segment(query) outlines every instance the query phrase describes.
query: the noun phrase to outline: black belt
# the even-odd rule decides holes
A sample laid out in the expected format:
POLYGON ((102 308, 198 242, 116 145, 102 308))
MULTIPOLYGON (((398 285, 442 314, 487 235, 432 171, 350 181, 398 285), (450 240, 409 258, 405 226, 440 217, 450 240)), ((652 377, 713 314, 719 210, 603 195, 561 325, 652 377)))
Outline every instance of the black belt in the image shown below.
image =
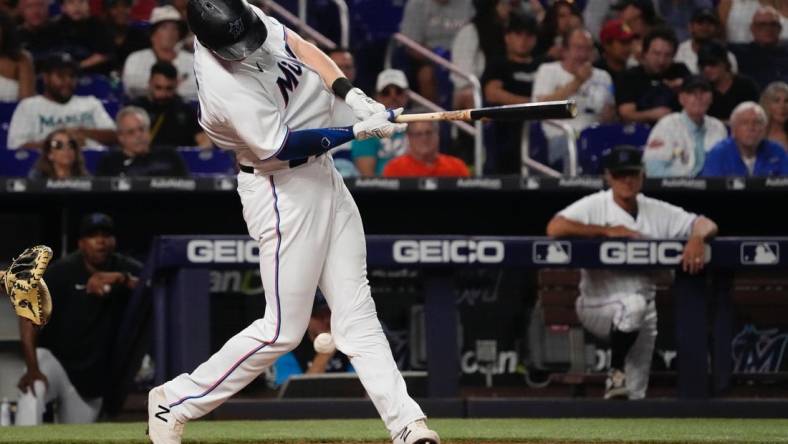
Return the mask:
MULTIPOLYGON (((308 158, 302 158, 300 159, 293 159, 288 162, 288 168, 294 168, 301 165, 305 164, 308 160, 308 158)), ((254 174, 255 170, 253 167, 248 166, 240 164, 239 167, 240 171, 251 174, 254 174)), ((324 153, 320 153, 314 157, 319 157, 324 153)))

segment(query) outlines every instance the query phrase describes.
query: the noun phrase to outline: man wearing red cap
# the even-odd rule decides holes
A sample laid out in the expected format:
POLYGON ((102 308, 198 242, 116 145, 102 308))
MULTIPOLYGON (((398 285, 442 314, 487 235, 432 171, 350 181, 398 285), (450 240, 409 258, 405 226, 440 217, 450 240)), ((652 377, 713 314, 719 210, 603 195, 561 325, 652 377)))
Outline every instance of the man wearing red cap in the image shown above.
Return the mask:
POLYGON ((600 32, 600 40, 603 51, 600 58, 594 63, 594 67, 601 69, 608 72, 615 83, 617 82, 617 77, 627 69, 627 61, 632 53, 632 41, 636 36, 628 26, 618 18, 607 21, 600 32))

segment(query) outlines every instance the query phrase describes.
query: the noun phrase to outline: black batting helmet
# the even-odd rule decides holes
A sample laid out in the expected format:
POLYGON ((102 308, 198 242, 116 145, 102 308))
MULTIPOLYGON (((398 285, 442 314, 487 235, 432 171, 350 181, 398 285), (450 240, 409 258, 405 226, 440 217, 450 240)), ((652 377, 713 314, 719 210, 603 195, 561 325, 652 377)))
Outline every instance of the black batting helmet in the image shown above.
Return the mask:
POLYGON ((235 61, 244 59, 261 46, 267 37, 267 30, 265 25, 245 0, 189 0, 187 8, 187 19, 189 26, 201 44, 208 48, 218 56, 226 60, 235 61))

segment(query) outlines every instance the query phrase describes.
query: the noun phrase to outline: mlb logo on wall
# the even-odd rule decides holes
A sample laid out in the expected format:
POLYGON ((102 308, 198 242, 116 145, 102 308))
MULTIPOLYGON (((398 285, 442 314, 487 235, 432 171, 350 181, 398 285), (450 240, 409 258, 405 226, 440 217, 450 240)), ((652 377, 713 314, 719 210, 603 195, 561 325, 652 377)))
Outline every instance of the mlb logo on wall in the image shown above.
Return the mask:
POLYGON ((748 265, 777 265, 780 261, 779 243, 774 242, 745 242, 741 244, 741 263, 748 265))
POLYGON ((566 241, 536 241, 533 245, 533 262, 539 264, 568 264, 571 260, 571 243, 566 241))

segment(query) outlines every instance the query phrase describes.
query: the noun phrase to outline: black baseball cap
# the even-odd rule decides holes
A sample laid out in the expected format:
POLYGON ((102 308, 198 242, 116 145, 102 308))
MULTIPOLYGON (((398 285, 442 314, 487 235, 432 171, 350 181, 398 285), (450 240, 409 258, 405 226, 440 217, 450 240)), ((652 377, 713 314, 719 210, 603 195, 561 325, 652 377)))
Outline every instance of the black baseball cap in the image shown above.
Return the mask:
POLYGON ((720 63, 728 63, 728 57, 727 50, 724 44, 716 40, 712 40, 702 44, 698 50, 698 66, 700 67, 710 65, 716 65, 720 63))
POLYGON ((683 92, 692 92, 700 90, 703 91, 712 92, 712 85, 703 77, 699 75, 692 75, 684 79, 680 91, 683 92))
POLYGON ((691 18, 691 22, 709 22, 720 26, 720 19, 716 11, 712 8, 697 8, 693 13, 691 18))
POLYGON ((79 234, 80 238, 92 235, 99 232, 103 232, 114 236, 115 230, 114 222, 109 215, 102 213, 92 213, 83 217, 80 226, 79 234))
POLYGON ((605 169, 612 172, 623 171, 640 171, 643 169, 642 152, 639 148, 629 145, 617 145, 603 154, 603 164, 605 169))
POLYGON ((76 60, 68 52, 54 52, 45 57, 42 67, 42 72, 50 72, 62 69, 70 69, 76 72, 79 70, 79 66, 76 60))

